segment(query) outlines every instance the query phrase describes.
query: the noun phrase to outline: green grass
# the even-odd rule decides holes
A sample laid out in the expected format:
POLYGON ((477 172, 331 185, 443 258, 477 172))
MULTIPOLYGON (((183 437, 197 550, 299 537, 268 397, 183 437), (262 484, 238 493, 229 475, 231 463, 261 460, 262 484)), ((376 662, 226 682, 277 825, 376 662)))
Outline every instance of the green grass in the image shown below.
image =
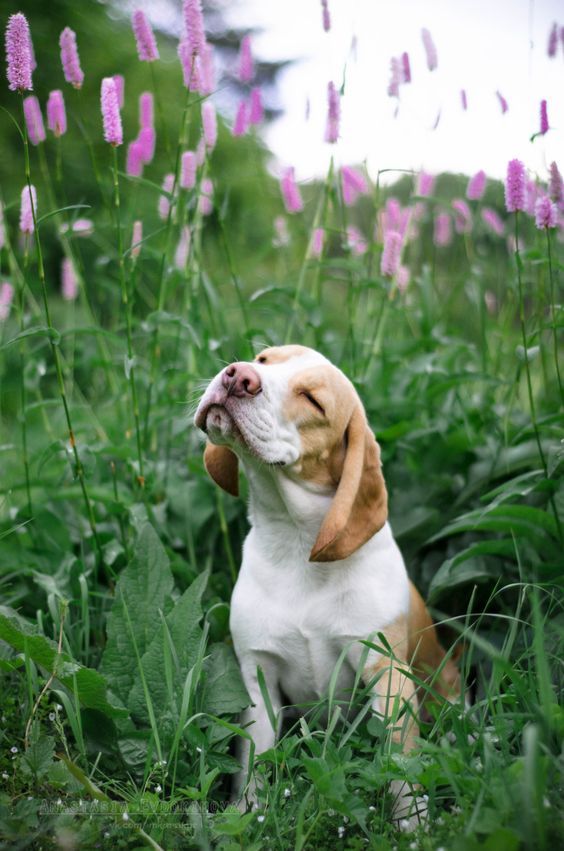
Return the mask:
MULTIPOLYGON (((31 178, 38 190, 38 241, 22 245, 17 233, 18 189, 4 199, 8 241, 0 253, 1 275, 17 289, 12 312, 0 326, 0 584, 0 675, 2 683, 0 835, 12 847, 111 847, 335 849, 543 849, 562 845, 562 528, 564 517, 561 392, 553 352, 562 328, 561 295, 562 245, 538 231, 524 214, 518 261, 482 226, 475 203, 473 231, 440 250, 432 245, 433 214, 464 194, 466 178, 442 174, 402 258, 412 277, 405 293, 379 273, 382 245, 373 228, 390 194, 413 206, 415 176, 402 176, 391 189, 376 184, 351 209, 343 204, 337 172, 304 190, 305 212, 288 218, 290 244, 273 246, 273 218, 283 212, 277 186, 265 168, 266 152, 255 137, 232 141, 222 126, 219 144, 200 171, 214 179, 214 214, 202 217, 196 191, 179 193, 166 222, 157 217, 158 190, 168 166, 162 151, 141 182, 123 176, 123 149, 118 150, 119 238, 112 206, 115 192, 112 152, 95 144, 101 187, 96 185, 69 98, 69 170, 81 173, 80 189, 54 179, 57 152, 51 139, 41 157, 31 150, 31 178), (201 441, 189 418, 204 385, 225 363, 287 338, 319 348, 354 380, 381 445, 393 528, 413 579, 429 601, 446 647, 464 641, 462 667, 474 706, 439 704, 432 722, 422 725, 420 748, 408 757, 395 751, 380 719, 371 715, 368 692, 359 683, 345 705, 333 698, 303 708, 303 718, 285 722, 278 745, 256 759, 260 808, 243 816, 229 805, 236 740, 249 734, 238 725, 246 701, 228 631, 229 601, 246 532, 245 503, 220 493, 204 475, 201 441), (392 779, 405 780, 428 796, 429 822, 413 836, 396 832, 386 788, 392 779), (64 304, 57 291, 61 256, 72 257, 79 279, 79 299, 64 304), (95 222, 92 236, 61 235, 60 226, 86 214, 95 222), (173 261, 182 225, 192 227, 191 251, 179 270, 173 261), (369 245, 360 257, 346 247, 345 230, 351 223, 361 229, 369 245), (325 251, 319 260, 307 253, 312 226, 321 222, 326 229, 325 251), (137 260, 129 252, 133 220, 143 219, 144 238, 137 260), (46 320, 39 270, 39 248, 45 257, 46 320), (70 446, 64 394, 76 444, 70 446)), ((189 137, 194 145, 200 129, 197 97, 188 106, 189 137)), ((502 185, 490 180, 484 202, 502 211, 502 185)), ((185 129, 170 116, 169 138, 182 138, 185 129)), ((25 181, 23 148, 11 166, 25 181)), ((20 122, 17 96, 9 109, 20 122)))

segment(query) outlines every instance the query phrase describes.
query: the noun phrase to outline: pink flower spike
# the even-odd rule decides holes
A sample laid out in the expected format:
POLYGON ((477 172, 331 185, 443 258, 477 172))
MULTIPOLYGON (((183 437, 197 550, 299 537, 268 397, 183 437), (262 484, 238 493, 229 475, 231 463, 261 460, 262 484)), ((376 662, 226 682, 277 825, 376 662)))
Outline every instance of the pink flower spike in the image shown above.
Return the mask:
POLYGON ((197 167, 201 167, 204 163, 206 158, 206 148, 204 139, 201 137, 196 148, 195 154, 197 167))
POLYGON ((402 244, 403 241, 400 233, 389 229, 384 236, 384 245, 381 260, 381 274, 388 277, 393 277, 398 270, 400 261, 402 244))
POLYGON ((84 79, 84 74, 81 68, 77 47, 76 38, 76 34, 68 26, 61 32, 60 41, 61 61, 65 78, 67 82, 77 89, 81 89, 84 79))
POLYGON ((462 109, 467 112, 468 105, 467 94, 465 88, 460 91, 462 109))
POLYGON ((7 76, 10 90, 15 91, 33 90, 32 77, 33 57, 30 30, 26 17, 20 12, 9 17, 5 35, 5 40, 7 64, 7 76))
POLYGON ((409 56, 408 52, 403 52, 401 58, 402 79, 402 83, 407 84, 411 82, 411 70, 409 56))
POLYGON ((556 228, 558 224, 558 210, 555 204, 551 200, 549 196, 543 196, 537 200, 535 207, 535 221, 537 229, 556 228))
POLYGON ((399 290, 402 294, 406 291, 409 284, 410 278, 410 271, 406 266, 400 265, 396 273, 396 282, 399 290))
POLYGON ((200 62, 200 71, 201 83, 200 90, 202 95, 208 95, 212 94, 215 88, 215 77, 214 54, 212 46, 206 43, 199 58, 200 62))
POLYGON ((550 166, 549 190, 549 194, 552 200, 557 204, 561 204, 564 200, 564 182, 557 165, 556 162, 552 162, 550 166))
POLYGON ((282 247, 290 244, 290 235, 288 229, 287 222, 284 216, 277 216, 274 220, 274 229, 275 235, 272 241, 273 247, 282 247))
POLYGON ((175 253, 174 263, 176 268, 182 271, 186 268, 186 266, 189 254, 191 241, 191 232, 189 227, 185 225, 182 229, 175 253))
POLYGON ((347 246, 353 254, 359 256, 367 252, 367 243, 362 233, 357 227, 351 225, 346 228, 346 244, 347 246))
POLYGON ((210 152, 215 147, 217 140, 217 120, 215 108, 212 102, 207 99, 202 105, 201 114, 202 119, 203 137, 207 148, 210 152))
POLYGON ((238 79, 243 83, 249 83, 252 79, 254 75, 254 66, 251 48, 251 39, 250 35, 247 35, 242 38, 240 47, 238 71, 238 79))
POLYGON ((504 96, 498 91, 497 90, 496 95, 498 99, 502 113, 503 114, 505 114, 508 110, 508 103, 504 96))
POLYGON ((0 321, 4 321, 8 319, 14 295, 14 287, 8 282, 3 282, 0 286, 0 321))
POLYGON ((125 86, 125 80, 123 76, 119 74, 113 76, 114 82, 115 82, 118 100, 118 103, 120 110, 123 109, 124 104, 125 86))
POLYGON ((44 141, 46 137, 44 124, 40 106, 37 97, 32 95, 25 98, 23 104, 27 131, 30 142, 35 146, 44 141))
POLYGON ((341 170, 343 201, 346 206, 352 206, 356 201, 360 194, 366 194, 368 191, 368 185, 362 173, 356 169, 344 165, 341 170))
POLYGON ((549 125, 547 109, 547 103, 546 99, 542 99, 540 103, 540 134, 543 135, 547 133, 549 129, 549 125))
POLYGON ((323 228, 316 228, 313 233, 312 237, 311 246, 311 257, 317 259, 321 257, 323 250, 324 240, 325 236, 325 232, 323 228))
POLYGON ((513 159, 508 163, 506 180, 505 185, 505 201, 507 212, 513 212, 525 209, 526 203, 526 184, 524 163, 517 159, 513 159))
POLYGON ((201 183, 201 191, 199 199, 199 209, 202 214, 206 216, 211 214, 213 210, 213 181, 209 178, 204 178, 201 183))
POLYGON ((181 188, 189 190, 194 188, 196 181, 197 164, 195 152, 187 151, 182 154, 181 163, 181 167, 180 184, 181 188))
POLYGON ((154 158, 156 145, 156 133, 153 127, 142 127, 139 132, 137 140, 141 146, 142 152, 142 158, 144 165, 150 164, 154 158))
POLYGON ((252 125, 258 125, 264 120, 264 110, 262 102, 261 90, 259 87, 255 87, 251 90, 249 102, 249 123, 252 125))
POLYGON ((472 229, 472 215, 467 203, 462 199, 454 199, 451 205, 455 213, 455 231, 460 234, 470 232, 472 229))
POLYGON ((143 155, 144 151, 142 143, 138 140, 134 140, 128 145, 126 163, 126 173, 131 176, 139 177, 142 176, 144 161, 143 155))
POLYGON ((484 194, 486 183, 486 173, 482 170, 479 171, 471 177, 468 183, 466 194, 467 200, 480 200, 484 194))
POLYGON ((422 171, 419 175, 416 194, 421 197, 427 197, 433 194, 435 182, 435 177, 422 171))
POLYGON ((37 218, 37 198, 36 191, 34 186, 29 187, 26 185, 23 189, 21 195, 20 218, 19 225, 20 231, 24 234, 31 235, 34 231, 34 213, 37 218))
POLYGON ((141 244, 143 236, 143 226, 142 221, 136 220, 133 225, 131 246, 130 251, 131 257, 135 259, 139 256, 141 249, 141 244))
POLYGON ((183 7, 183 11, 186 33, 186 37, 189 47, 190 54, 202 54, 206 43, 203 15, 201 5, 201 0, 184 0, 183 7))
POLYGON ((549 58, 554 58, 556 55, 558 47, 558 43, 559 31, 558 25, 555 21, 551 28, 549 35, 547 50, 547 54, 549 58))
POLYGON ((154 124, 154 102, 152 93, 148 92, 143 92, 139 98, 139 118, 140 128, 153 128, 154 124))
MULTIPOLYGON (((159 216, 162 220, 166 220, 169 216, 171 208, 171 200, 165 195, 161 195, 158 204, 158 212, 159 216)), ((165 192, 172 194, 173 192, 175 181, 175 175, 172 173, 168 173, 163 180, 162 187, 165 192)))
POLYGON ((436 69, 438 65, 438 60, 436 48, 431 35, 428 29, 424 28, 421 31, 421 35, 426 55, 427 66, 430 72, 436 69))
POLYGON ((333 82, 329 82, 328 87, 328 111, 325 137, 325 141, 331 144, 337 143, 339 136, 340 108, 340 96, 333 82))
POLYGON ((49 129, 55 137, 59 137, 65 133, 67 129, 66 113, 63 95, 61 90, 54 90, 50 92, 47 103, 47 121, 49 129))
POLYGON ((69 301, 73 301, 77 298, 78 292, 78 279, 71 259, 67 257, 62 259, 61 270, 61 293, 64 300, 69 301))
POLYGON ((328 0, 321 0, 322 12, 322 23, 324 32, 329 32, 331 28, 331 23, 330 14, 328 6, 328 0))
POLYGON ((105 141, 114 146, 118 146, 122 144, 123 140, 123 135, 121 117, 119 107, 116 85, 113 77, 107 77, 102 79, 101 90, 101 109, 103 121, 104 135, 105 141))
POLYGON ((449 245, 452 239, 451 224, 451 219, 448 213, 440 213, 435 217, 434 235, 433 239, 434 243, 437 247, 444 247, 449 245))
POLYGON ((84 218, 79 218, 73 223, 72 227, 72 231, 76 236, 85 237, 92 235, 94 231, 94 224, 92 220, 84 218))
POLYGON ((192 52, 188 40, 182 40, 178 46, 178 53, 183 73, 183 79, 185 87, 190 91, 200 91, 201 87, 200 61, 198 55, 192 52))
POLYGON ((238 137, 242 136, 248 131, 249 124, 247 104, 245 100, 241 100, 238 107, 232 131, 232 137, 238 137))
POLYGON ((151 26, 145 14, 142 10, 135 10, 132 16, 132 28, 134 33, 139 60, 146 62, 152 62, 159 59, 159 53, 155 37, 151 26))
POLYGON ((390 79, 387 91, 388 96, 393 97, 399 97, 399 88, 402 74, 400 62, 396 57, 392 57, 390 61, 390 79))
POLYGON ((503 236, 505 229, 505 225, 495 210, 486 207, 482 209, 481 214, 483 220, 489 229, 499 236, 503 236))
POLYGON ((288 213, 297 213, 303 211, 303 201, 298 187, 295 181, 294 167, 289 167, 284 170, 280 184, 281 191, 285 207, 288 213))

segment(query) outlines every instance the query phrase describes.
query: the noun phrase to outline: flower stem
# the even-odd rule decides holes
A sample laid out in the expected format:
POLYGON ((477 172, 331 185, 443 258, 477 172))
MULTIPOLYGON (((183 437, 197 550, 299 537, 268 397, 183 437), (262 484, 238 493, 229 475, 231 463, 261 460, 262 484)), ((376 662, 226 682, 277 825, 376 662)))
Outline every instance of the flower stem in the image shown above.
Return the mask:
MULTIPOLYGON (((34 226, 34 232, 38 263, 38 274, 40 282, 46 322, 50 332, 49 340, 56 371, 58 386, 63 406, 70 444, 75 463, 75 472, 79 482, 85 504, 87 517, 95 544, 100 563, 104 564, 102 549, 97 530, 96 521, 86 485, 84 469, 78 451, 67 399, 58 346, 55 342, 55 330, 51 320, 42 252, 33 197, 31 190, 31 175, 27 129, 24 115, 24 142, 25 176, 29 194, 32 215, 34 226)), ((23 91, 22 94, 22 115, 23 113, 23 91)))
POLYGON ((122 300, 126 321, 127 351, 129 379, 135 424, 138 461, 139 468, 137 478, 138 483, 142 489, 145 484, 141 438, 140 420, 136 386, 134 360, 132 340, 132 314, 127 285, 125 271, 121 227, 119 182, 118 169, 117 146, 113 145, 113 170, 114 204, 116 223, 118 259, 122 300))
POLYGON ((564 406, 564 390, 559 367, 557 329, 555 311, 555 292, 550 234, 549 229, 545 227, 547 244, 549 275, 551 312, 553 339, 554 358, 557 378, 561 401, 564 406))

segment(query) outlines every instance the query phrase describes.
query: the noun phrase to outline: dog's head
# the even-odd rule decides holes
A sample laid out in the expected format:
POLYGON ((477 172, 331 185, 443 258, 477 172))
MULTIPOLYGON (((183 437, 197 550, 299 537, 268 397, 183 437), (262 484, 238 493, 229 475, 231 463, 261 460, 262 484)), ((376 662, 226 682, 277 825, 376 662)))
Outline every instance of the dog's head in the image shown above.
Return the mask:
POLYGON ((334 498, 321 526, 310 556, 311 561, 334 561, 348 557, 382 528, 387 518, 387 494, 381 470, 379 448, 368 426, 362 404, 353 386, 343 373, 318 352, 300 345, 267 348, 256 357, 254 362, 236 362, 225 368, 211 381, 200 402, 195 417, 195 425, 205 432, 209 440, 204 457, 206 468, 217 484, 235 496, 238 492, 237 454, 251 463, 267 464, 276 472, 319 486, 320 492, 334 492, 334 498))

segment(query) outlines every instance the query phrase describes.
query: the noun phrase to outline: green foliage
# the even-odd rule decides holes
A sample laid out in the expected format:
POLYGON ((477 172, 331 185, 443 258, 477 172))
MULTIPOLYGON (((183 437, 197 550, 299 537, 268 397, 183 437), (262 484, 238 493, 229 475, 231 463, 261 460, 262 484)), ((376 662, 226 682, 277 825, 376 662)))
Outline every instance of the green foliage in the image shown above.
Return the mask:
MULTIPOLYGON (((384 189, 378 180, 353 208, 344 206, 338 175, 304 186, 305 212, 286 219, 287 244, 273 244, 275 217, 283 215, 278 186, 266 167, 268 153, 256 134, 234 140, 220 120, 218 147, 205 157, 194 192, 172 193, 172 213, 166 222, 156 213, 161 181, 183 145, 195 148, 200 134, 200 96, 184 96, 173 41, 159 33, 162 59, 154 73, 136 61, 129 24, 119 17, 110 23, 102 3, 54 4, 48 16, 35 0, 21 0, 29 17, 37 53, 36 92, 43 104, 49 89, 64 87, 70 128, 59 149, 52 138, 31 153, 31 173, 39 197, 39 241, 20 244, 17 226, 19 197, 25 179, 20 134, 2 111, 1 178, 8 241, 0 250, 0 273, 17 291, 10 317, 0 323, 0 584, 0 676, 3 687, 0 836, 15 847, 139 847, 379 849, 543 849, 562 844, 562 544, 564 501, 561 388, 554 354, 564 328, 561 302, 562 247, 553 240, 549 264, 546 237, 525 220, 519 224, 526 247, 516 265, 504 242, 486 230, 475 204, 473 230, 443 249, 432 245, 434 214, 465 192, 465 175, 440 175, 433 198, 416 199, 413 174, 384 189), (456 640, 465 646, 461 667, 474 707, 438 702, 415 754, 398 754, 360 683, 345 702, 330 694, 294 722, 286 720, 277 745, 256 759, 258 811, 242 814, 229 805, 231 775, 239 769, 236 741, 249 735, 236 716, 248 702, 229 637, 229 602, 247 526, 244 501, 225 497, 206 476, 190 415, 206 381, 233 358, 248 358, 263 345, 289 340, 315 346, 354 380, 380 443, 390 500, 390 519, 412 577, 433 606, 446 647, 456 640), (137 133, 137 95, 156 84, 158 153, 140 181, 124 175, 124 150, 117 152, 122 252, 119 254, 111 152, 102 140, 98 101, 101 76, 119 71, 126 77, 125 139, 137 133), (417 213, 417 228, 402 249, 412 279, 404 291, 379 272, 382 242, 376 226, 390 195, 417 213), (391 780, 406 781, 428 797, 429 827, 410 837, 396 832, 386 789, 391 780), (64 86, 55 43, 64 25, 75 28, 86 78, 81 94, 64 86), (80 288, 77 300, 67 304, 58 295, 61 258, 72 258, 80 288), (214 211, 204 217, 197 195, 205 176, 214 180, 214 211), (309 248, 311 229, 323 225, 327 234, 323 255, 314 259, 309 248), (366 253, 354 254, 346 234, 352 224, 367 237, 366 253), (138 259, 129 250, 134 219, 145 227, 138 259), (84 214, 94 222, 88 237, 72 231, 73 221, 84 214), (187 259, 176 259, 184 227, 192 234, 187 259), (39 280, 39 246, 47 273, 44 293, 39 280), (101 808, 88 819, 78 803, 101 808)), ((490 180, 484 203, 502 211, 502 186, 490 180)), ((1 89, 1 103, 20 122, 18 98, 1 89)))

